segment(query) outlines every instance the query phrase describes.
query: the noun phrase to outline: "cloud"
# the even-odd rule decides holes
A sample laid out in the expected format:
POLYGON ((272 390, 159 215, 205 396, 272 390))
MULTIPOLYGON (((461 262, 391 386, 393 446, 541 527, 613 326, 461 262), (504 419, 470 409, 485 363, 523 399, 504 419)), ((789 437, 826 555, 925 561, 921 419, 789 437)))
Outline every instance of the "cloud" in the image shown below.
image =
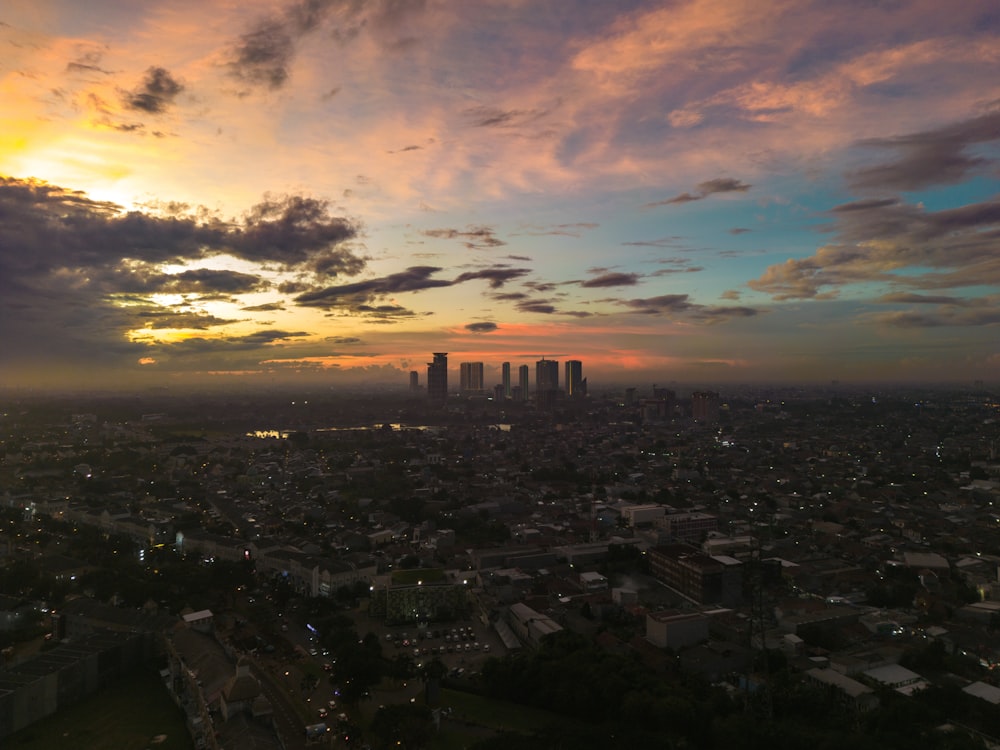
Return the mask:
POLYGON ((486 128, 511 128, 528 124, 537 120, 547 114, 544 110, 526 110, 510 109, 506 110, 488 106, 477 106, 466 109, 464 114, 472 126, 486 128))
POLYGON ((522 312, 545 314, 553 314, 557 312, 557 308, 552 304, 548 302, 539 300, 522 300, 516 303, 516 309, 522 312))
MULTIPOLYGON (((296 54, 299 40, 316 29, 338 3, 333 0, 301 0, 285 6, 283 13, 259 19, 251 28, 240 36, 229 52, 228 66, 231 77, 254 86, 261 86, 274 90, 282 88, 289 79, 291 66, 296 54)), ((349 15, 354 15, 353 3, 344 3, 349 15)))
POLYGON ((948 302, 942 303, 931 309, 927 308, 875 313, 863 318, 868 322, 891 327, 911 329, 923 328, 960 327, 980 327, 1000 325, 1000 297, 995 295, 978 299, 962 300, 958 305, 948 302))
POLYGON ((496 331, 499 327, 495 322, 478 322, 476 323, 471 323, 464 325, 465 329, 473 333, 488 333, 496 331))
POLYGON ((138 329, 187 328, 203 329, 236 322, 192 307, 196 301, 219 300, 230 302, 239 295, 266 290, 274 283, 255 273, 211 267, 211 258, 228 254, 269 268, 308 275, 318 264, 345 275, 360 272, 367 263, 342 244, 357 236, 353 223, 331 214, 326 203, 299 196, 270 197, 238 220, 224 221, 201 209, 186 212, 179 204, 161 214, 126 211, 112 202, 92 199, 85 193, 34 180, 0 177, 0 337, 4 342, 0 362, 50 362, 61 357, 92 365, 95 372, 106 367, 131 367, 152 343, 148 340, 129 338, 128 332, 138 329), (153 302, 157 294, 184 295, 183 307, 153 302), (181 271, 164 271, 165 264, 181 266, 181 271))
POLYGON ((432 229, 421 231, 422 235, 438 239, 458 239, 463 240, 462 244, 469 249, 477 249, 503 246, 507 243, 497 238, 493 229, 487 226, 472 226, 464 230, 449 228, 432 229))
POLYGON ((127 108, 146 112, 150 114, 159 114, 165 111, 174 101, 179 94, 184 90, 184 86, 179 82, 165 69, 161 67, 150 67, 138 88, 125 94, 123 98, 127 108))
POLYGON ((609 287, 632 286, 638 284, 641 278, 640 274, 633 273, 607 272, 588 280, 580 282, 580 286, 584 288, 600 288, 609 287))
POLYGON ((778 300, 824 298, 836 295, 843 286, 877 282, 911 290, 938 289, 1000 285, 1000 258, 995 251, 1000 237, 1000 200, 992 200, 931 212, 923 204, 910 204, 893 198, 856 201, 835 207, 829 212, 835 221, 827 230, 835 234, 835 242, 820 247, 812 256, 792 259, 768 267, 761 276, 747 283, 750 288, 766 293, 778 300))
POLYGON ((516 232, 517 235, 532 236, 560 236, 581 237, 584 231, 589 231, 599 228, 600 224, 592 222, 575 222, 555 225, 551 227, 537 226, 529 226, 520 231, 516 232))
POLYGON ((729 321, 735 318, 745 318, 757 316, 763 311, 757 308, 738 306, 707 306, 692 302, 688 294, 670 294, 647 298, 641 298, 617 301, 618 304, 623 305, 645 315, 660 315, 674 317, 682 316, 700 324, 710 325, 729 321))
POLYGON ((241 310, 249 312, 260 312, 283 311, 285 308, 282 302, 273 302, 250 306, 245 306, 240 308, 241 310))
POLYGON ((361 339, 357 337, 349 337, 335 336, 333 337, 328 337, 324 340, 337 345, 353 345, 362 343, 361 339))
POLYGON ((456 277, 453 283, 461 283, 472 280, 481 279, 488 281, 490 288, 496 289, 501 287, 508 282, 526 275, 530 273, 529 269, 521 268, 513 268, 497 267, 495 268, 489 268, 471 272, 465 272, 456 277))
POLYGON ((904 292, 886 294, 881 296, 874 301, 889 304, 923 304, 946 305, 956 305, 960 306, 969 304, 968 300, 958 297, 943 295, 926 295, 904 292))
POLYGON ((933 130, 888 138, 870 139, 860 142, 867 149, 887 149, 899 155, 894 161, 857 170, 850 176, 852 187, 859 189, 879 189, 914 191, 936 185, 950 185, 963 181, 972 173, 979 171, 994 162, 983 156, 970 154, 970 148, 979 144, 1000 141, 1000 109, 981 116, 933 130))
POLYGON ((331 286, 306 292, 296 297, 295 302, 299 305, 324 308, 347 307, 358 309, 357 305, 366 304, 379 297, 401 293, 448 287, 474 280, 487 280, 491 289, 499 288, 509 281, 526 275, 529 271, 525 269, 497 267, 462 273, 452 280, 431 278, 444 269, 434 266, 412 266, 402 271, 382 277, 346 284, 331 286))
POLYGON ((753 186, 734 178, 716 178, 699 183, 697 193, 684 192, 665 200, 645 204, 645 208, 649 208, 703 200, 713 194, 735 192, 746 192, 753 186))

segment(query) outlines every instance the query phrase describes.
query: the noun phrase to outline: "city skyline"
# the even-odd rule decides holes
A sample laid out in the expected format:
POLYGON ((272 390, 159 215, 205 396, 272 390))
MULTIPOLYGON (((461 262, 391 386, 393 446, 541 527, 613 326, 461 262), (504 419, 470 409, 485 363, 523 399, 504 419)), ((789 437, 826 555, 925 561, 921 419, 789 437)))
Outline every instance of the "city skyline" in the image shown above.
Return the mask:
POLYGON ((15 0, 0 9, 0 92, 6 105, 0 115, 0 367, 5 385, 33 389, 406 383, 434 350, 447 350, 455 362, 489 362, 485 385, 504 382, 492 363, 576 359, 585 363, 591 383, 924 382, 995 380, 1000 368, 1000 54, 1000 18, 987 0, 949 6, 928 2, 818 4, 792 0, 749 4, 727 0, 530 3, 507 1, 274 0, 128 3, 15 0))

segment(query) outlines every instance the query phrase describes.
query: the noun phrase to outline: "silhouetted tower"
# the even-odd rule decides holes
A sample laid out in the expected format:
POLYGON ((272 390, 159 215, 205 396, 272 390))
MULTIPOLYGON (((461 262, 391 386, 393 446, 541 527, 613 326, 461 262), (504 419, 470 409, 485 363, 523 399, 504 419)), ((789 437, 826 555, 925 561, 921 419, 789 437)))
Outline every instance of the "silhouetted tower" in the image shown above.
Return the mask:
POLYGON ((484 367, 483 362, 464 362, 460 364, 460 390, 465 394, 481 393, 484 387, 483 383, 484 379, 483 375, 484 367))
POLYGON ((435 402, 446 402, 448 393, 448 372, 447 353, 434 353, 432 362, 427 365, 427 391, 429 400, 435 402))
POLYGON ((502 362, 502 394, 505 399, 510 399, 512 395, 511 368, 510 362, 502 362))
POLYGON ((582 362, 578 360, 570 360, 565 363, 565 385, 567 396, 571 398, 580 398, 586 395, 586 380, 582 375, 582 362))
POLYGON ((559 370, 558 361, 548 360, 544 358, 536 362, 536 385, 535 392, 536 404, 541 408, 551 407, 556 402, 559 384, 559 370))
POLYGON ((418 371, 410 371, 409 378, 409 386, 411 391, 415 391, 419 390, 419 375, 418 371))
POLYGON ((525 402, 529 397, 529 369, 528 365, 521 365, 519 368, 519 379, 520 399, 525 402))

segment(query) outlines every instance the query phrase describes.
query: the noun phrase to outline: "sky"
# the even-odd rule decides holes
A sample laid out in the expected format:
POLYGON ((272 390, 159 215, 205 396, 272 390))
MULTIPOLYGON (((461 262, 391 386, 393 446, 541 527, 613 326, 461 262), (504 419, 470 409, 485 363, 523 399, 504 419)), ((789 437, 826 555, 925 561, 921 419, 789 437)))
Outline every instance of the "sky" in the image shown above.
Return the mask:
POLYGON ((433 352, 448 352, 454 382, 462 361, 484 361, 487 386, 498 382, 501 362, 532 365, 539 358, 581 360, 592 390, 605 383, 995 382, 1000 371, 1000 8, 994 0, 754 0, 169 0, 4 0, 0 10, 0 381, 16 388, 151 388, 407 383, 411 369, 424 376, 433 352))

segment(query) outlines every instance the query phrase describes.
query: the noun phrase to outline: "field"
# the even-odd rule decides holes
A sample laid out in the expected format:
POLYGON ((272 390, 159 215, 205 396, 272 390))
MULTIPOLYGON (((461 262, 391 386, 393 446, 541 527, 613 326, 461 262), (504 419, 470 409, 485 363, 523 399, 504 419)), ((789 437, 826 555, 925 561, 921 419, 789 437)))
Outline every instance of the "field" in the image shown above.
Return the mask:
POLYGON ((90 750, 192 750, 193 744, 186 730, 183 713, 171 700, 156 671, 149 669, 140 672, 3 740, 4 750, 49 750, 53 748, 86 748, 90 750))

